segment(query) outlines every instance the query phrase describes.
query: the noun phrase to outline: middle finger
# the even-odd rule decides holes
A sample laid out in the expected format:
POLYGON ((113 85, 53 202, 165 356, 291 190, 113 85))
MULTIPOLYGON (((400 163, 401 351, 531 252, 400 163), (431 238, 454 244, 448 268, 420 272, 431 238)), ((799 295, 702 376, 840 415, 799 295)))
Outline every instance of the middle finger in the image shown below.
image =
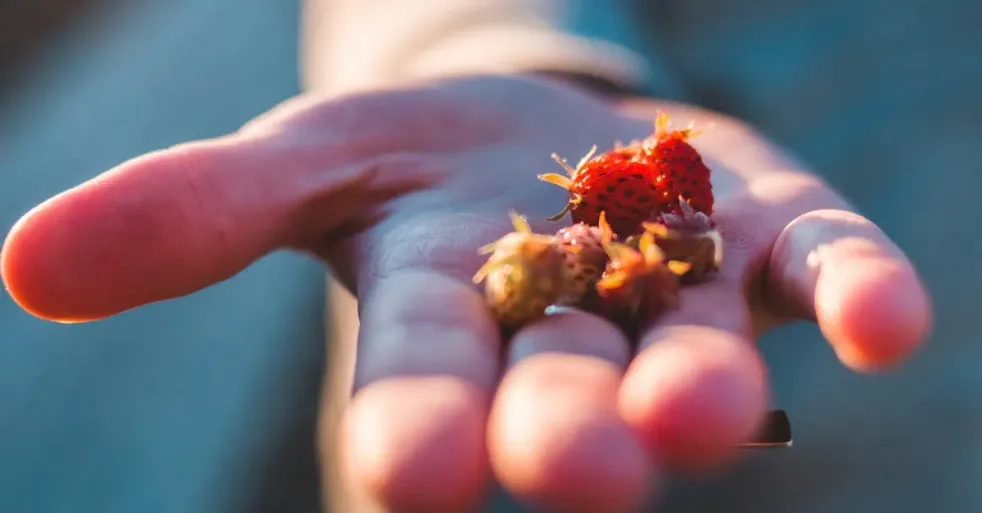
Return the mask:
POLYGON ((651 473, 643 446, 617 412, 616 402, 623 370, 630 356, 629 342, 615 326, 596 316, 572 310, 546 318, 519 331, 514 337, 509 351, 507 371, 499 387, 492 409, 488 430, 491 464, 503 485, 519 497, 535 504, 562 511, 611 512, 637 505, 644 496, 651 473))

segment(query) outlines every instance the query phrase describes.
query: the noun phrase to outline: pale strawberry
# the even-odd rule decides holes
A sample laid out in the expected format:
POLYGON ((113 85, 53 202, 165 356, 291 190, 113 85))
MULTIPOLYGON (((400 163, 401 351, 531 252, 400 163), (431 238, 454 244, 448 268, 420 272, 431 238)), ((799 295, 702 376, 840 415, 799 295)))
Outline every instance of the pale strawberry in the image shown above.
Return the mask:
POLYGON ((556 302, 563 290, 565 255, 552 236, 534 233, 525 218, 512 211, 510 215, 515 231, 479 249, 480 254, 491 254, 488 260, 473 277, 474 284, 485 283, 485 295, 492 313, 501 324, 510 327, 518 327, 545 315, 546 308, 556 302))
POLYGON ((665 254, 667 259, 686 262, 692 267, 682 276, 685 281, 699 280, 709 273, 719 269, 723 260, 723 241, 720 233, 709 216, 692 208, 687 201, 679 199, 680 212, 662 214, 657 221, 644 223, 645 231, 653 236, 655 242, 665 254))
MULTIPOLYGON (((561 305, 577 305, 587 293, 591 291, 601 276, 606 265, 608 258, 603 246, 601 228, 594 226, 590 226, 584 223, 579 223, 560 229, 555 236, 555 243, 562 249, 565 256, 564 275, 564 290, 557 303, 561 305)), ((600 222, 605 222, 602 214, 600 222)))
POLYGON ((688 271, 689 265, 683 262, 668 260, 655 243, 652 233, 646 233, 639 238, 638 250, 623 243, 614 242, 609 236, 605 236, 604 247, 610 259, 603 275, 596 285, 597 295, 608 304, 613 312, 625 312, 633 316, 649 321, 669 310, 678 308, 679 276, 688 271))

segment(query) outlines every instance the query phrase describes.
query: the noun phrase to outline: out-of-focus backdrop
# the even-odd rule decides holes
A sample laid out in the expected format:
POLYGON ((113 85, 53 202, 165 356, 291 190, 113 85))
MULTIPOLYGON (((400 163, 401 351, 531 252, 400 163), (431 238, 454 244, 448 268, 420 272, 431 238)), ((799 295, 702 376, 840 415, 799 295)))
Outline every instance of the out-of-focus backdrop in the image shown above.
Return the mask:
MULTIPOLYGON (((0 290, 0 511, 7 513, 125 513, 319 511, 313 435, 321 362, 323 338, 323 272, 319 265, 295 255, 278 254, 265 259, 236 278, 181 301, 155 305, 102 322, 68 327, 31 318, 0 290)), ((33 205, 139 154, 186 140, 221 135, 297 92, 298 2, 259 0, 4 0, 0 2, 0 226, 9 227, 33 205)))

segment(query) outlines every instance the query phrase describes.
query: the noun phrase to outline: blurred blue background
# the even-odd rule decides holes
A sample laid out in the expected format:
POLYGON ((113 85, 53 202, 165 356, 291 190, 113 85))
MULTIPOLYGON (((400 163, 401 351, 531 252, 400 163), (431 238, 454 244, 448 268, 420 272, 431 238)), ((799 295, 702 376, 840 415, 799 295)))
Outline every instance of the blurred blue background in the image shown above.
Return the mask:
MULTIPOLYGON (((265 259, 234 279, 181 301, 156 305, 99 323, 67 327, 31 318, 0 291, 0 510, 4 513, 136 513, 218 511, 317 511, 314 424, 322 358, 323 335, 324 277, 320 265, 294 255, 278 254, 265 259)), ((186 140, 219 135, 235 129, 250 118, 297 92, 298 2, 262 0, 133 0, 123 1, 17 0, 0 2, 0 226, 9 227, 32 206, 133 156, 186 140)))

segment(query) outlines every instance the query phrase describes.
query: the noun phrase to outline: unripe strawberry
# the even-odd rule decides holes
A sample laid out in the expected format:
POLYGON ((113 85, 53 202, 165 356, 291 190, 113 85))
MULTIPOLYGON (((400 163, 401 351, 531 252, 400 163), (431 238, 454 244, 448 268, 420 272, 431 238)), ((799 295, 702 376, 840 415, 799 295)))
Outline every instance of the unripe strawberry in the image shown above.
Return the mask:
POLYGON ((668 260, 655 243, 653 235, 649 232, 639 238, 637 250, 625 244, 613 241, 609 234, 605 234, 604 246, 610 260, 602 277, 596 285, 597 295, 610 306, 614 312, 625 312, 630 315, 649 321, 678 306, 679 276, 688 271, 689 265, 683 262, 668 260))
POLYGON ((562 250, 565 256, 564 273, 564 288, 557 304, 570 306, 578 304, 587 293, 591 291, 601 276, 608 260, 607 255, 603 248, 602 234, 600 228, 582 223, 578 223, 561 229, 555 234, 555 242, 562 250))
POLYGON ((662 214, 657 222, 644 222, 645 231, 652 234, 655 242, 665 254, 667 259, 682 261, 691 265, 690 270, 683 275, 683 281, 696 281, 702 279, 706 274, 719 270, 723 260, 723 242, 722 237, 709 216, 692 208, 688 202, 679 198, 680 213, 676 214, 670 213, 662 214))
POLYGON ((552 236, 534 233, 525 218, 514 213, 510 214, 515 231, 480 249, 481 254, 492 254, 472 278, 475 284, 484 282, 487 302, 495 318, 505 326, 516 328, 544 316, 546 308, 556 302, 560 295, 564 282, 564 254, 552 236))

